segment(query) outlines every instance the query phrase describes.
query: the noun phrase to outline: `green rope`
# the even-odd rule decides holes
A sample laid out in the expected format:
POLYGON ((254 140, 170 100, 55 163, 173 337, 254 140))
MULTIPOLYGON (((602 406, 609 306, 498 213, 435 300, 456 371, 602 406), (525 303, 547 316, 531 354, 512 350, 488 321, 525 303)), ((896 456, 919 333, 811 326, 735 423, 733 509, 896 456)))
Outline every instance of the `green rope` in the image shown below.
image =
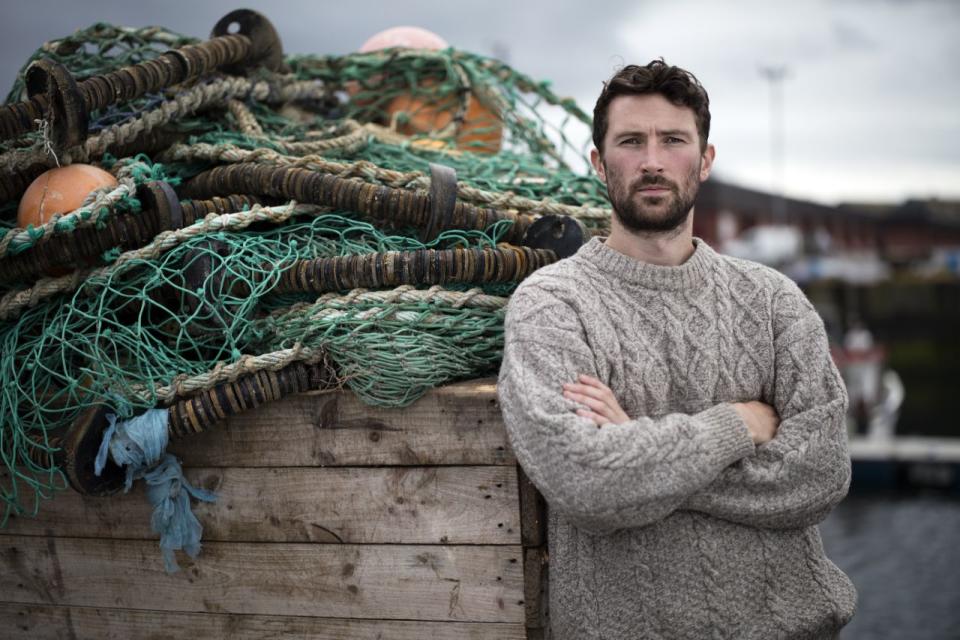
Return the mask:
MULTIPOLYGON (((178 381, 209 379, 209 373, 281 353, 284 361, 326 351, 347 385, 367 403, 403 407, 437 384, 495 372, 502 354, 504 305, 515 284, 509 283, 326 294, 320 297, 273 293, 281 265, 296 260, 431 248, 491 248, 504 236, 512 222, 502 221, 481 232, 448 230, 425 246, 416 229, 381 229, 351 211, 322 212, 301 206, 227 214, 158 237, 147 248, 107 252, 88 276, 0 286, 0 323, 0 527, 11 514, 35 513, 42 501, 64 486, 63 474, 35 452, 56 450, 55 439, 91 406, 105 404, 124 417, 167 402, 178 381)), ((0 258, 26 251, 52 234, 67 234, 84 225, 104 226, 112 215, 141 211, 134 194, 136 186, 159 179, 175 185, 224 162, 295 162, 323 164, 367 181, 424 191, 433 161, 454 167, 466 197, 485 199, 485 206, 530 210, 547 202, 591 211, 583 219, 595 229, 603 227, 607 200, 604 185, 586 173, 586 152, 572 141, 589 139, 590 118, 573 101, 497 60, 451 49, 433 52, 398 50, 340 56, 291 56, 288 76, 257 72, 258 89, 229 100, 218 93, 201 107, 179 109, 187 90, 212 82, 208 77, 188 87, 173 87, 91 114, 91 135, 156 117, 153 124, 174 142, 162 150, 120 158, 104 155, 90 159, 120 176, 123 190, 39 228, 15 229, 15 202, 0 206, 0 258), (456 118, 477 102, 498 118, 474 134, 503 132, 496 151, 465 139, 456 118), (396 108, 412 95, 438 116, 436 129, 400 135, 419 114, 416 107, 396 108), (294 100, 278 100, 274 88, 311 80, 294 100)), ((132 29, 99 24, 43 46, 23 66, 44 55, 64 64, 79 79, 147 60, 168 49, 197 41, 158 27, 132 29)), ((41 144, 36 133, 0 144, 0 159, 17 171, 41 144)), ((25 97, 21 71, 7 98, 9 102, 25 97)))
MULTIPOLYGON (((54 296, 0 326, 0 415, 5 416, 0 451, 5 466, 20 470, 0 486, 7 514, 23 510, 21 485, 31 488, 34 496, 45 495, 62 481, 27 458, 25 447, 31 434, 43 434, 72 423, 85 408, 115 397, 125 398, 136 411, 157 405, 156 387, 168 384, 175 374, 197 375, 249 353, 266 353, 288 348, 301 332, 305 346, 321 347, 332 340, 334 357, 353 388, 382 404, 404 404, 441 381, 491 367, 489 356, 482 365, 460 341, 475 331, 476 315, 463 310, 437 334, 435 326, 412 316, 379 324, 371 331, 371 321, 355 324, 350 313, 335 322, 325 322, 321 332, 287 328, 300 325, 255 320, 259 310, 278 306, 269 296, 280 275, 273 266, 293 260, 456 245, 474 247, 493 246, 494 238, 479 232, 447 232, 427 246, 411 237, 384 234, 368 223, 334 213, 256 233, 215 233, 193 237, 154 260, 139 260, 101 278, 85 280, 72 295, 54 296), (356 375, 367 353, 389 353, 369 346, 378 340, 395 345, 390 354, 413 346, 418 358, 393 358, 393 372, 384 360, 361 376, 356 375), (185 281, 184 273, 201 260, 211 260, 214 272, 227 274, 223 283, 210 276, 196 287, 185 281), (426 347, 414 347, 421 333, 426 341, 444 340, 425 357, 426 347), (457 364, 438 367, 430 361, 442 355, 446 344, 444 360, 459 359, 457 364), (424 381, 404 386, 404 377, 424 381), (397 372, 399 362, 413 369, 397 372), (274 326, 274 337, 266 333, 266 326, 274 326), (377 376, 392 379, 380 386, 377 376)), ((482 347, 485 353, 498 353, 497 345, 482 347)))
POLYGON ((326 348, 338 371, 352 390, 367 403, 391 406, 404 405, 446 380, 492 373, 499 364, 503 343, 503 309, 456 308, 440 301, 347 301, 328 294, 312 305, 296 305, 276 311, 253 323, 254 344, 267 351, 278 350, 300 344, 312 348, 326 348))

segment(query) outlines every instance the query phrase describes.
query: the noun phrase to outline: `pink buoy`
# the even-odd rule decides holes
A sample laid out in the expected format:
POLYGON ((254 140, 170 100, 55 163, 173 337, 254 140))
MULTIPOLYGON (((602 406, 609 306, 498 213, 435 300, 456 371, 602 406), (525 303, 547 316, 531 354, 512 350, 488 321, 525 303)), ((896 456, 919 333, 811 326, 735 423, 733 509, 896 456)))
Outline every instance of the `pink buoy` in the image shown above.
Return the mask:
POLYGON ((437 34, 422 28, 413 26, 397 26, 379 32, 371 37, 360 47, 359 52, 366 53, 386 48, 399 47, 436 50, 444 49, 449 46, 447 42, 437 34))

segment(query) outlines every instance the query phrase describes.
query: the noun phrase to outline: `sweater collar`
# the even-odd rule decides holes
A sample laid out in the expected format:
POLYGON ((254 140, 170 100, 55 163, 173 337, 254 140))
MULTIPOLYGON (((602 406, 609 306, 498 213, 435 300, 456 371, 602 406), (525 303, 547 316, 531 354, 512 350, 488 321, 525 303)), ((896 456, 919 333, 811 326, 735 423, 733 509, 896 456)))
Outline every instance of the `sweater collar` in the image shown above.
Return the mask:
POLYGON ((625 255, 607 246, 604 237, 594 237, 579 249, 576 255, 583 258, 609 274, 624 282, 650 288, 675 290, 699 288, 705 284, 717 255, 702 239, 694 237, 693 241, 695 248, 693 254, 680 266, 661 266, 640 261, 625 255))

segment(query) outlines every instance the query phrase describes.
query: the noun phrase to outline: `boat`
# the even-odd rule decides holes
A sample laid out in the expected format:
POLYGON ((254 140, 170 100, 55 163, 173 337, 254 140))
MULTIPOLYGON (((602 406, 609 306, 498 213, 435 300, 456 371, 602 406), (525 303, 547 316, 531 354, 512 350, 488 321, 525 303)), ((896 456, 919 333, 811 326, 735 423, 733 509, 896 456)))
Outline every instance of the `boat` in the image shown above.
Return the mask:
POLYGON ((833 347, 832 354, 847 386, 850 402, 848 417, 849 445, 852 464, 852 491, 874 491, 934 490, 956 494, 960 491, 960 440, 952 438, 904 435, 897 433, 896 426, 905 391, 899 375, 887 366, 885 348, 874 343, 871 333, 862 325, 855 325, 848 333, 842 347, 833 347))

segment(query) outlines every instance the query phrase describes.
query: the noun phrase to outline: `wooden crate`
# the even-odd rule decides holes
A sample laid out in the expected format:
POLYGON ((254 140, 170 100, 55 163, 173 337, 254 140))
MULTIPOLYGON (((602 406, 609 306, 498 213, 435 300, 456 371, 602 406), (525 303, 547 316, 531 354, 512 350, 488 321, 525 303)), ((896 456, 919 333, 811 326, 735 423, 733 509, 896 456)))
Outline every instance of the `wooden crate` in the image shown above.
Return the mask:
POLYGON ((230 420, 221 428, 178 443, 171 449, 182 461, 192 483, 217 492, 218 502, 195 504, 195 512, 204 527, 203 550, 195 561, 179 553, 180 573, 165 574, 142 488, 111 498, 87 498, 68 490, 45 504, 37 518, 14 518, 0 534, 0 630, 12 639, 261 638, 487 640, 542 638, 546 619, 546 559, 542 499, 520 471, 507 442, 495 394, 495 380, 485 379, 438 388, 402 411, 366 407, 348 392, 301 394, 230 420))

